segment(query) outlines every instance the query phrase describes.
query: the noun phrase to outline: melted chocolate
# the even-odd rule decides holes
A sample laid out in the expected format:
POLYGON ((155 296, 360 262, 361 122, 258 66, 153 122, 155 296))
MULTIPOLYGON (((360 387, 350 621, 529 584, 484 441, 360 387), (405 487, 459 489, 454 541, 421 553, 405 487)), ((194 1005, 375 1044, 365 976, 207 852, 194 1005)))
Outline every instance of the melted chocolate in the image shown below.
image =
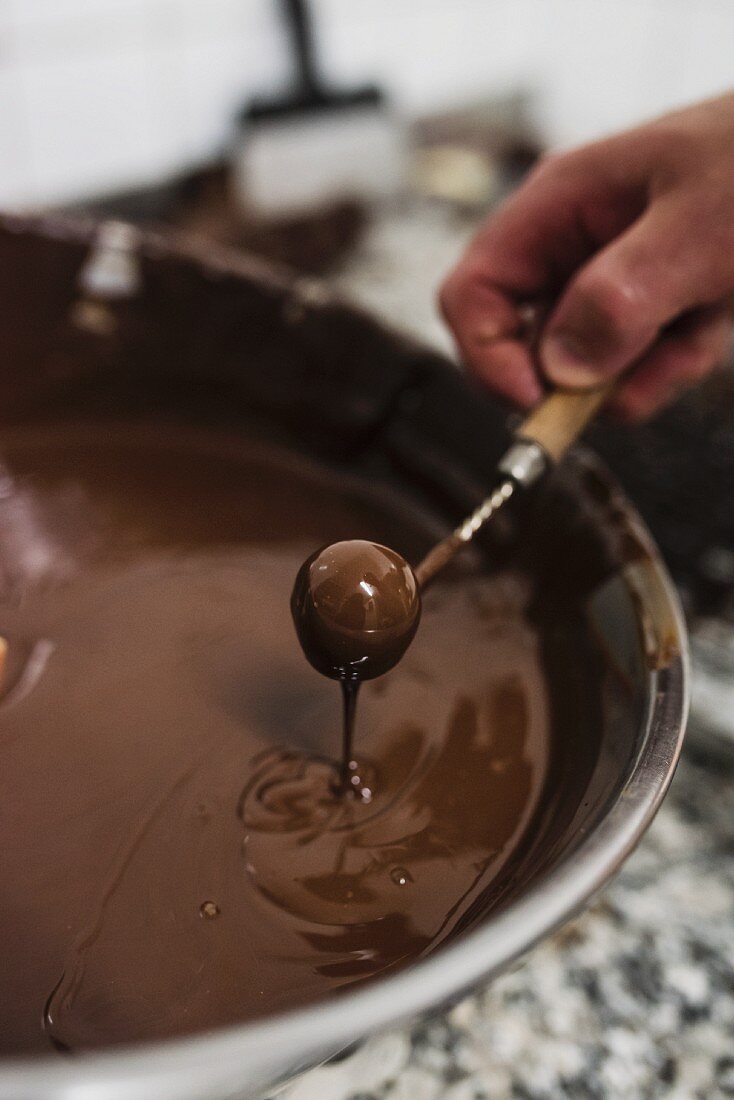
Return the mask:
MULTIPOLYGON (((0 597, 9 658, 0 706, 1 810, 5 829, 0 936, 7 946, 0 1014, 0 1047, 7 1052, 79 1049, 197 1031, 294 1007, 390 970, 435 948, 497 897, 530 840, 563 737, 555 741, 541 635, 526 614, 534 591, 530 577, 508 570, 447 575, 425 596, 422 628, 397 671, 362 685, 360 733, 348 778, 361 797, 346 800, 336 793, 339 715, 332 686, 304 662, 290 620, 287 593, 296 570, 312 546, 356 536, 407 547, 428 547, 436 532, 406 498, 368 489, 269 446, 181 428, 82 425, 8 432, 0 441, 8 475, 0 483, 0 597)), ((565 642, 556 629, 552 652, 560 668, 565 642)))

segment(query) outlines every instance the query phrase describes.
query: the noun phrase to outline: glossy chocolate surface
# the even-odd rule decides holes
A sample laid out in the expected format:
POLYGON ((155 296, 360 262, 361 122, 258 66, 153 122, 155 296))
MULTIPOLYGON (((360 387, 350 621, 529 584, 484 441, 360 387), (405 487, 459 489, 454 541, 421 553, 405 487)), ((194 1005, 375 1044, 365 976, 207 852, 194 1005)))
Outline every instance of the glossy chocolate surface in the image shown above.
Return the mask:
POLYGON ((361 682, 384 674, 398 663, 413 639, 420 619, 420 596, 416 580, 410 567, 396 551, 367 540, 351 539, 328 545, 309 557, 298 572, 293 590, 291 604, 295 628, 307 659, 317 670, 334 679, 355 679, 361 682))
POLYGON ((0 719, 5 851, 0 936, 15 949, 6 956, 0 1030, 3 1050, 71 1049, 178 1034, 293 1007, 416 958, 448 938, 476 899, 508 869, 529 828, 548 778, 552 736, 548 689, 539 639, 526 614, 532 586, 521 574, 505 571, 438 584, 425 600, 424 628, 395 672, 364 686, 355 759, 356 785, 370 797, 344 798, 334 793, 335 758, 339 755, 338 692, 304 662, 289 618, 288 593, 293 574, 312 543, 362 532, 385 538, 404 526, 407 542, 429 540, 411 506, 344 482, 272 448, 185 429, 73 426, 6 433, 1 445, 7 474, 0 506, 0 555, 4 579, 3 627, 11 649, 0 719))

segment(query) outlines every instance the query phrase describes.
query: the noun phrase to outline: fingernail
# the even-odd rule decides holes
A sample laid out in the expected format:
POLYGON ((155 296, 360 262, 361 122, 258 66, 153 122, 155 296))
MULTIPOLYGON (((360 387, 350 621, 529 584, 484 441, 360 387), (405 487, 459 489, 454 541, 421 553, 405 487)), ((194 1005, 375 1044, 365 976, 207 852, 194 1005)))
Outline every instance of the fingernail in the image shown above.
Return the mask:
POLYGON ((558 385, 574 388, 585 388, 599 383, 601 372, 590 363, 577 339, 572 334, 554 333, 542 341, 540 351, 541 362, 547 376, 558 385))

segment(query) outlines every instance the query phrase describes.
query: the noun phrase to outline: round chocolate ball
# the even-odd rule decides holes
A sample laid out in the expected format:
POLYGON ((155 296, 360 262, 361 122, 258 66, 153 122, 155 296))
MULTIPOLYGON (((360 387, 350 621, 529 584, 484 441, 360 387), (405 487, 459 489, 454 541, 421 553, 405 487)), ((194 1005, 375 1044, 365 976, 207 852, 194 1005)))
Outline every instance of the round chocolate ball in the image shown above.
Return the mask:
POLYGON ((421 612, 420 591, 413 571, 406 561, 392 549, 366 540, 349 540, 328 545, 308 558, 297 575, 291 601, 291 609, 298 637, 307 659, 319 671, 330 678, 364 680, 380 676, 398 663, 415 635, 421 612))

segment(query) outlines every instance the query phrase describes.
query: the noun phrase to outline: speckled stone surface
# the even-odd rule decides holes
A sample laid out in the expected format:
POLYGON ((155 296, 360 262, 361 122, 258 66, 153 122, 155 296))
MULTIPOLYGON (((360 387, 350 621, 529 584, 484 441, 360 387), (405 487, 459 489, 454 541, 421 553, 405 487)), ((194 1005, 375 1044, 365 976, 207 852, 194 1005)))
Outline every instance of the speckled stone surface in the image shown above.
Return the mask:
MULTIPOLYGON (((728 756, 707 732, 693 726, 671 790, 653 826, 618 876, 585 913, 527 955, 513 971, 498 978, 448 1014, 375 1039, 340 1062, 311 1071, 278 1095, 284 1100, 610 1100, 716 1100, 734 1095, 734 752, 728 756)), ((377 223, 362 248, 338 279, 336 285, 387 319, 447 350, 451 343, 436 316, 433 299, 440 276, 459 253, 471 229, 445 211, 429 209, 393 212, 377 223)))
POLYGON ((510 973, 503 975, 444 1016, 379 1038, 341 1062, 312 1071, 281 1094, 283 1100, 625 1100, 716 1100, 734 1095, 734 764, 696 750, 685 753, 667 800, 637 851, 590 909, 532 952, 510 973))

